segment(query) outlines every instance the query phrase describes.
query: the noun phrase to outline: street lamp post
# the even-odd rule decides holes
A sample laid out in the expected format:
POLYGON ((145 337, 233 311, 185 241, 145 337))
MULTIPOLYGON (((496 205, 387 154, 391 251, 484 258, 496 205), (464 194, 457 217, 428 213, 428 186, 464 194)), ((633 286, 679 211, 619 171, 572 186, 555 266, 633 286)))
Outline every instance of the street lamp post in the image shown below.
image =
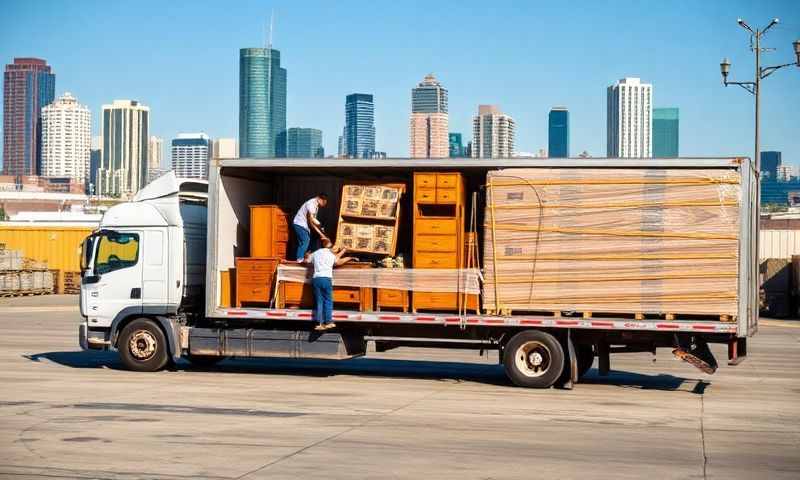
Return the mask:
POLYGON ((784 67, 796 65, 800 68, 800 40, 793 41, 793 47, 796 59, 795 62, 767 67, 761 67, 761 53, 768 49, 760 47, 760 42, 762 37, 770 28, 779 23, 779 19, 775 18, 765 28, 753 30, 750 26, 741 19, 737 20, 738 24, 751 33, 751 49, 754 53, 755 57, 755 80, 748 82, 738 82, 728 81, 728 77, 730 70, 731 63, 726 57, 720 64, 720 69, 724 85, 739 85, 755 96, 755 125, 754 160, 756 167, 756 174, 760 176, 760 105, 761 81, 777 70, 784 67))

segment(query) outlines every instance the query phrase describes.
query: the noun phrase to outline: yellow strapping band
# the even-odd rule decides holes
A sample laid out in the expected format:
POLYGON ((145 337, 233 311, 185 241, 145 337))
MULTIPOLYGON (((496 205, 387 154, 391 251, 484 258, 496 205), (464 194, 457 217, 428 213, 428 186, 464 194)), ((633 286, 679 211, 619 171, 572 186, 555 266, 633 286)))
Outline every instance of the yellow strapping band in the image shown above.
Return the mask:
POLYGON ((584 228, 535 227, 519 225, 500 225, 493 227, 498 230, 541 232, 573 234, 600 235, 611 236, 636 237, 673 238, 680 238, 718 240, 736 240, 739 238, 734 235, 728 235, 710 234, 695 232, 656 232, 642 231, 620 230, 612 230, 584 228))
POLYGON ((567 209, 592 209, 613 208, 666 207, 696 207, 739 206, 739 202, 735 200, 729 201, 668 201, 660 202, 656 204, 652 202, 621 202, 601 204, 569 204, 547 203, 503 204, 495 205, 495 209, 501 209, 505 210, 518 209, 560 208, 567 209))
POLYGON ((528 255, 524 256, 502 255, 497 257, 498 260, 510 260, 529 261, 533 260, 537 261, 542 260, 548 261, 553 260, 557 261, 560 260, 572 261, 583 260, 685 260, 696 259, 700 260, 723 259, 737 259, 739 255, 733 254, 641 254, 637 255, 619 254, 540 254, 538 255, 528 255))
POLYGON ((531 279, 505 278, 499 276, 497 283, 502 284, 556 283, 583 283, 602 282, 664 280, 693 279, 738 278, 737 272, 712 272, 710 273, 697 273, 649 275, 634 276, 598 277, 546 277, 542 278, 538 277, 531 279))
MULTIPOLYGON (((722 178, 716 179, 665 179, 655 180, 633 179, 592 179, 570 180, 533 180, 525 182, 513 181, 497 181, 492 178, 491 183, 497 187, 520 186, 531 186, 568 185, 686 185, 684 186, 727 184, 736 185, 740 184, 739 179, 726 179, 722 178)), ((501 175, 495 178, 502 178, 501 175)))

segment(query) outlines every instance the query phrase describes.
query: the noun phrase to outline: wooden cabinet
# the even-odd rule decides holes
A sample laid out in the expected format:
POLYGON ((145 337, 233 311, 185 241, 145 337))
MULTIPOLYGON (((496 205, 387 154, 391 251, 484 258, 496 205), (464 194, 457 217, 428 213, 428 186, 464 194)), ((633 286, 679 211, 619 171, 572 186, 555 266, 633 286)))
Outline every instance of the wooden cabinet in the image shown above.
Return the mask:
POLYGON ((241 307, 244 304, 269 304, 272 298, 273 286, 276 270, 280 259, 276 257, 266 258, 240 257, 235 259, 235 273, 236 280, 235 291, 235 302, 237 307, 241 307))
POLYGON ((271 257, 286 258, 288 239, 288 222, 286 214, 276 205, 250 205, 250 257, 271 257))
POLYGON ((404 290, 387 289, 377 288, 377 310, 380 311, 383 309, 390 308, 402 309, 403 312, 407 312, 409 307, 409 298, 408 291, 404 290))
MULTIPOLYGON (((434 173, 414 173, 413 223, 414 221, 412 268, 421 268, 457 269, 464 267, 464 218, 465 204, 464 181, 460 173, 454 172, 438 172, 434 173)), ((471 294, 467 300, 459 300, 460 295, 456 293, 422 292, 415 290, 412 294, 412 310, 459 310, 459 302, 466 302, 470 308, 477 308, 477 296, 471 294)))

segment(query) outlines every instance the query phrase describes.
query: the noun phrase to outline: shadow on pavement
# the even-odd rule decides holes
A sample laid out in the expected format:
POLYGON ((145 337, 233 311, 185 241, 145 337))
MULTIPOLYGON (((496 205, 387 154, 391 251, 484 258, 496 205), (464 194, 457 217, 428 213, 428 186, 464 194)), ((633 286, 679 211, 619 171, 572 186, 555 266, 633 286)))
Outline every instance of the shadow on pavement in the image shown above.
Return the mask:
MULTIPOLYGON (((269 359, 226 359, 211 367, 194 366, 183 359, 169 369, 175 371, 200 372, 214 372, 234 374, 255 374, 264 373, 316 377, 326 377, 338 375, 349 375, 394 378, 427 379, 458 382, 465 381, 501 386, 511 386, 501 365, 438 361, 362 358, 344 360, 298 359, 273 358, 269 359)), ((702 380, 680 377, 667 374, 650 375, 617 370, 604 377, 599 376, 596 369, 591 369, 578 384, 597 385, 608 385, 646 390, 679 391, 701 395, 710 383, 702 380)), ((23 355, 27 359, 37 362, 45 360, 72 368, 108 368, 116 370, 125 370, 115 352, 60 351, 23 355)))
POLYGON ((680 377, 668 374, 663 374, 649 375, 632 372, 612 370, 607 377, 602 377, 597 374, 597 370, 593 369, 579 381, 584 384, 613 385, 625 388, 633 388, 647 390, 685 391, 690 393, 703 395, 707 386, 711 384, 704 380, 680 377))

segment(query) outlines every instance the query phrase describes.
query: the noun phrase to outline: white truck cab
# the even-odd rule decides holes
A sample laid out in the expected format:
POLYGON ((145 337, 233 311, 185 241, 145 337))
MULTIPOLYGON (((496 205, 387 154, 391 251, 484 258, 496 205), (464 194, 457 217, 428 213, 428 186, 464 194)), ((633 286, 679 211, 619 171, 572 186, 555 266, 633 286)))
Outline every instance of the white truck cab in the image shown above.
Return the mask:
MULTIPOLYGON (((80 341, 83 348, 102 349, 117 348, 120 335, 129 323, 137 319, 160 327, 169 343, 174 344, 181 311, 190 304, 202 302, 205 270, 207 181, 179 179, 171 172, 154 181, 136 194, 132 201, 113 206, 105 213, 97 230, 83 241, 81 257, 82 278, 79 310, 84 320, 80 328, 80 341)), ((133 333, 132 341, 141 347, 133 354, 152 355, 159 363, 167 358, 160 352, 151 351, 153 332, 144 329, 133 333)), ((180 348, 170 353, 180 355, 180 348)))

